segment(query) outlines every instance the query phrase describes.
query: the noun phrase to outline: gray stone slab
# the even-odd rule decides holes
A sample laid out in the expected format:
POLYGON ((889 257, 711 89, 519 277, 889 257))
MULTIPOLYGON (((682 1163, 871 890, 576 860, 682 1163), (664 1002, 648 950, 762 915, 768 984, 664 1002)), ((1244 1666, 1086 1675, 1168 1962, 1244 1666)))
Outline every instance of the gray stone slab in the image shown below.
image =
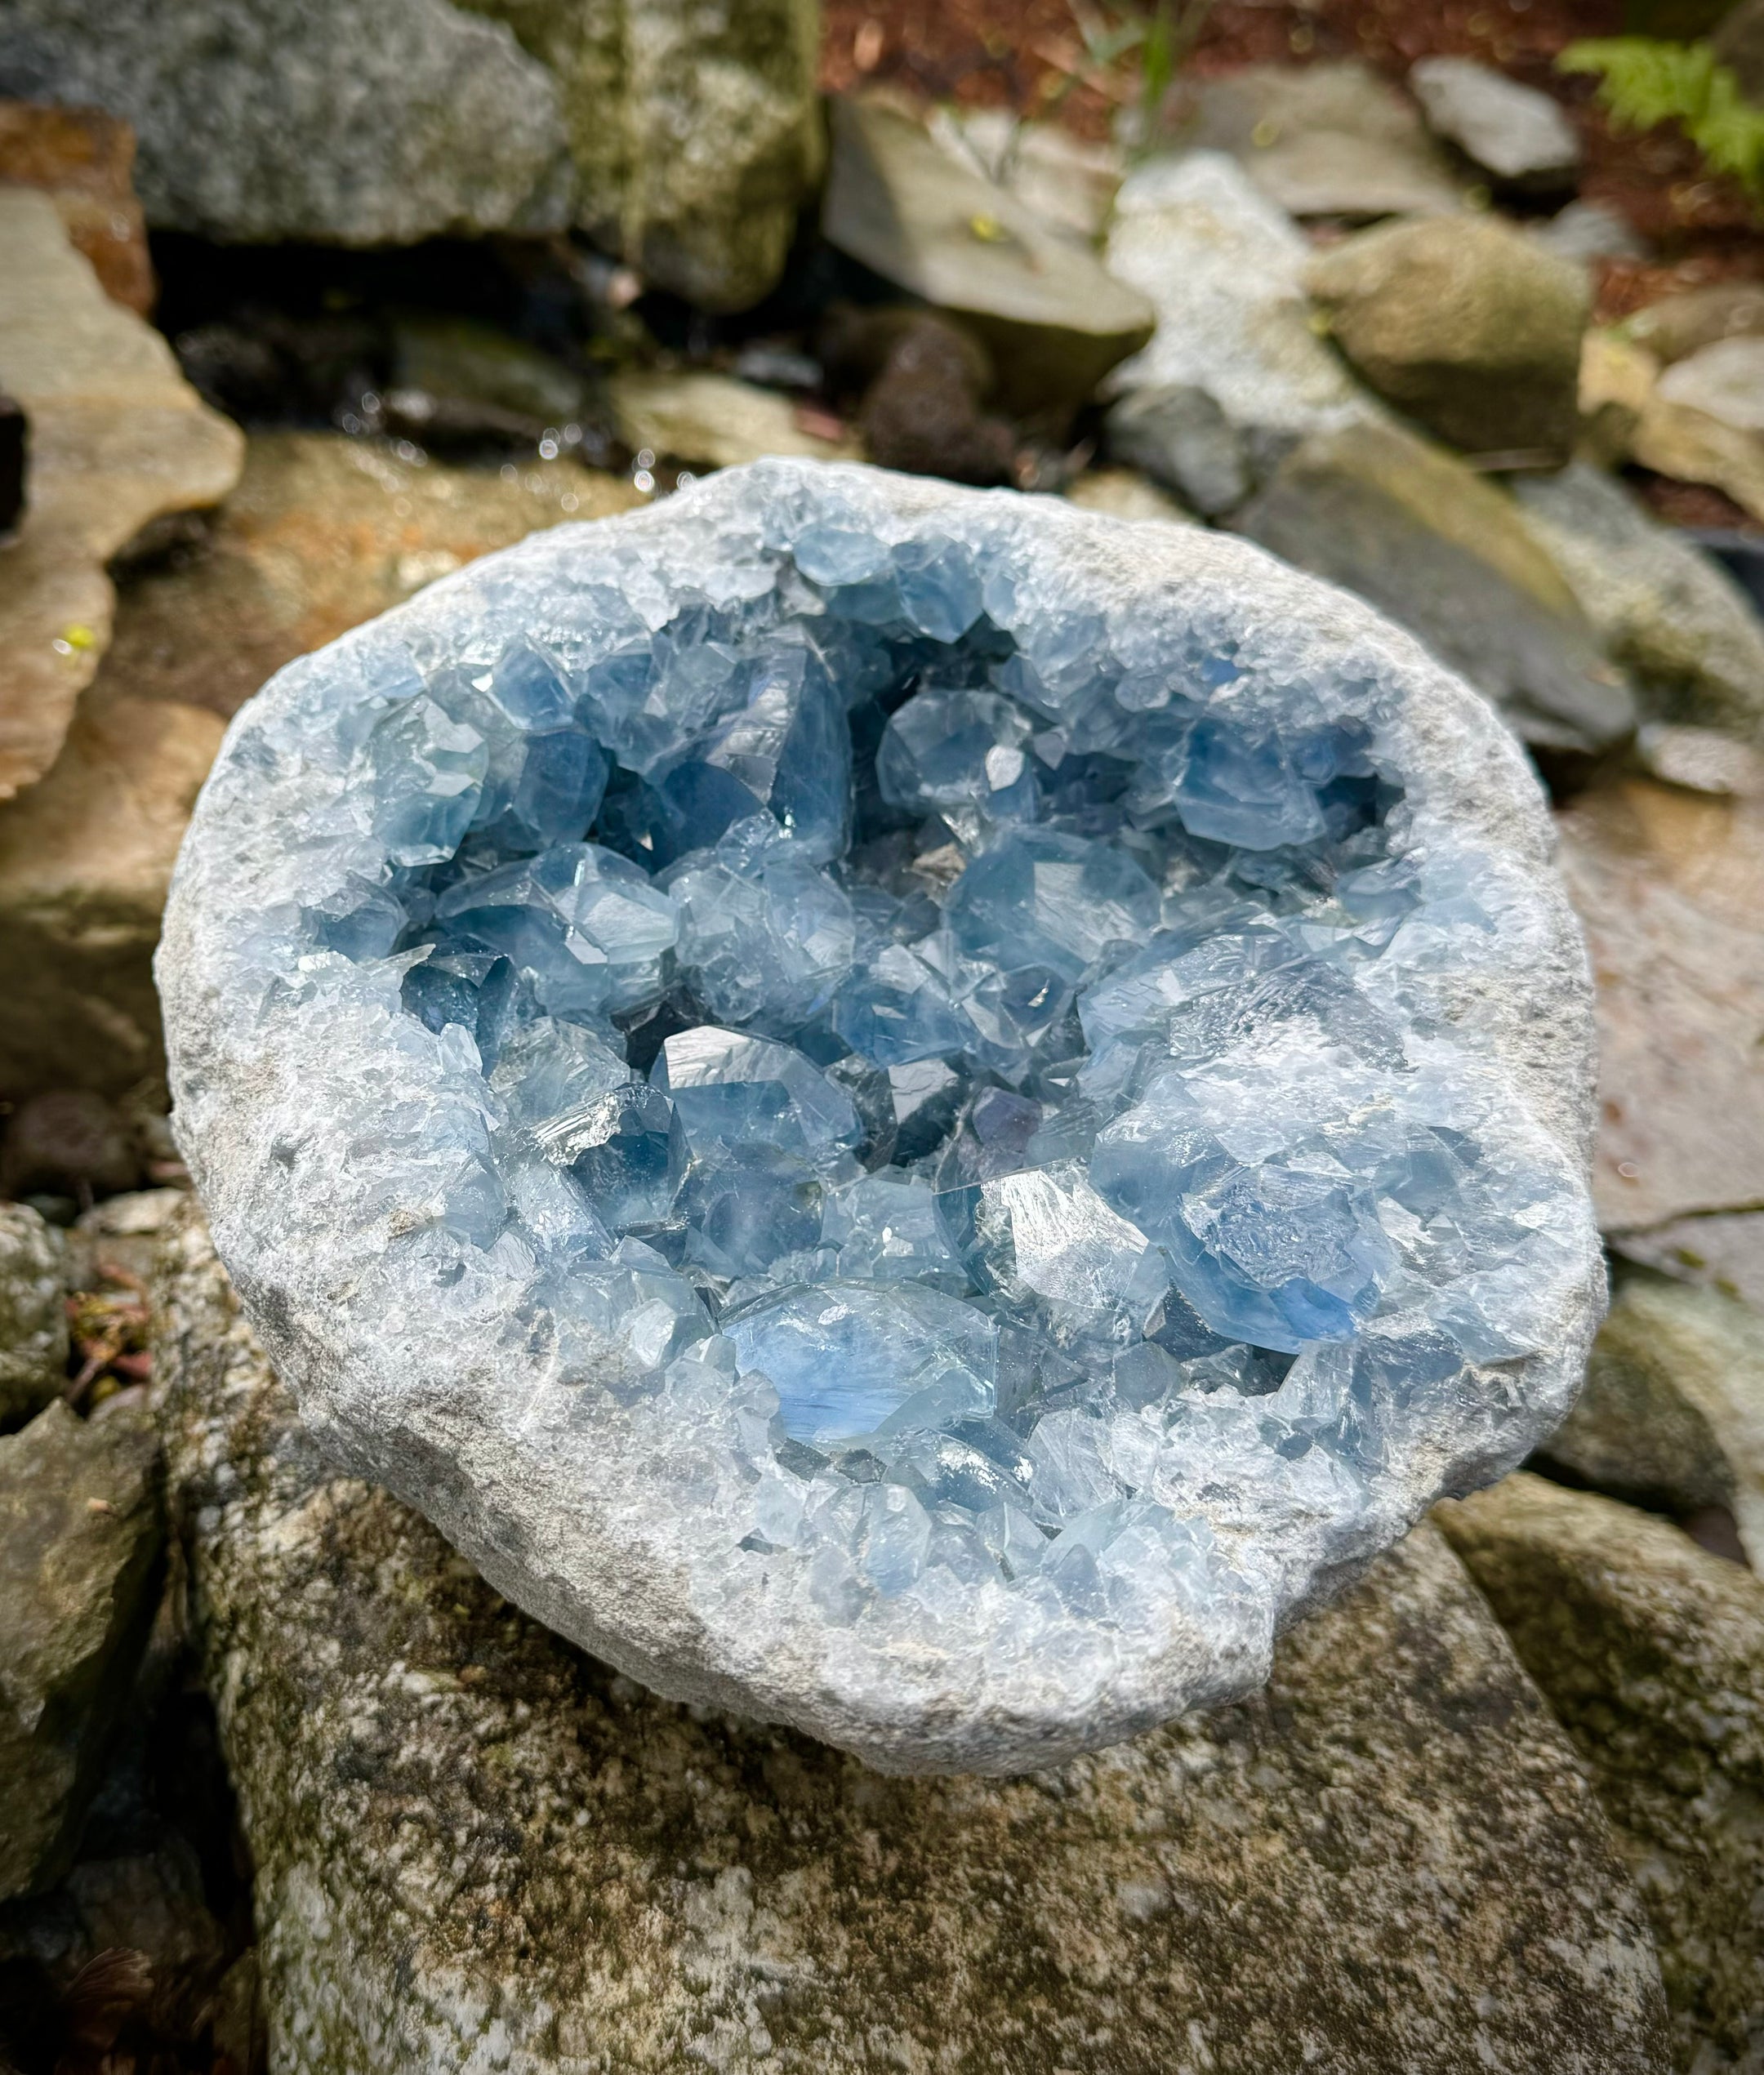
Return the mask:
POLYGON ((1265 1696, 1015 1782, 888 1780, 807 1738, 658 1701, 514 1612, 414 1512, 326 1466, 246 1328, 200 1226, 190 1225, 167 1253, 157 1361, 178 1505, 189 1526, 195 1628, 256 1871, 255 1903, 274 2065, 283 2075, 554 2075, 711 2065, 738 2075, 839 2075, 954 2067, 1107 2075, 1260 2075, 1300 2065, 1379 2075, 1664 2075, 1663 2003, 1640 1909, 1566 1744, 1440 1538, 1421 1528, 1343 1601, 1285 1639, 1265 1696))

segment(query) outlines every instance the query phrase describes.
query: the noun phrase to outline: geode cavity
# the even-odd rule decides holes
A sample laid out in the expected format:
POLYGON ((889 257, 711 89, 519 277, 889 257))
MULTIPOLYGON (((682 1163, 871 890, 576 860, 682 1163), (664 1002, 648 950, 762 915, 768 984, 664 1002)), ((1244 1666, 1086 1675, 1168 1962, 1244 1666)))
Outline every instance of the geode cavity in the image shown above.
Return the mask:
POLYGON ((426 1512, 511 1599, 662 1692, 800 1725, 890 1770, 1024 1770, 1257 1685, 1276 1627, 1397 1537, 1437 1494, 1486 1481, 1524 1455, 1570 1402, 1601 1286, 1584 1175, 1590 1020, 1584 951, 1549 863, 1548 822, 1520 753, 1479 699, 1368 609, 1232 539, 848 468, 776 463, 726 473, 639 516, 559 529, 484 560, 283 672, 237 719, 183 848, 160 957, 179 1132, 247 1311, 327 1449, 426 1512))

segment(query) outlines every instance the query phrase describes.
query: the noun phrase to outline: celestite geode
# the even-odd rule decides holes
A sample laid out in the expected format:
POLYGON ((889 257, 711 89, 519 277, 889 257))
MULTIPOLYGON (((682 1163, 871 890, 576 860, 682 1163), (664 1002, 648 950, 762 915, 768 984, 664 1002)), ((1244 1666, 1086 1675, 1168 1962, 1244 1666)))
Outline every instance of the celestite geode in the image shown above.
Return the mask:
POLYGON ((1258 1683, 1276 1628, 1397 1537, 1436 1495, 1486 1481, 1524 1455, 1570 1402, 1602 1287, 1583 1170, 1591 1094, 1585 955, 1550 868, 1548 819, 1520 754, 1482 702, 1366 608, 1236 541, 845 467, 773 463, 726 473, 640 515, 537 536, 284 670, 237 719, 182 853, 160 958, 180 1133, 247 1311, 327 1448, 428 1512, 507 1596, 661 1691, 800 1725, 891 1770, 1024 1770, 1258 1683))

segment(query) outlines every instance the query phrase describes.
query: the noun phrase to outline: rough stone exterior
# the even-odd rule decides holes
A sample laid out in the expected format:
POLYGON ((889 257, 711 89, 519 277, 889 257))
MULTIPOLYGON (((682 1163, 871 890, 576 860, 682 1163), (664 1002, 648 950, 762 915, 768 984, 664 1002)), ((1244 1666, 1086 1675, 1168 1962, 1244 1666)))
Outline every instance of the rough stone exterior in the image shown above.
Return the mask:
POLYGON ((1287 1638, 1265 1696, 1018 1781, 886 1779, 808 1738, 659 1701, 517 1614, 408 1508, 326 1467, 243 1322, 203 1229, 194 1219, 168 1238, 158 1289, 156 1364, 198 1636, 252 1849, 274 2067, 284 2075, 669 2069, 1116 2075, 1256 2075, 1301 2067, 1342 2075, 1652 2075, 1666 2068, 1662 2000, 1643 1923, 1571 1752, 1446 1547, 1423 1527, 1348 1598, 1287 1638))
POLYGON ((1748 1305, 1717 1290, 1633 1273, 1626 1279, 1594 1346, 1583 1394, 1544 1451, 1574 1478, 1611 1495, 1685 1516, 1713 1505, 1730 1510, 1753 1570, 1764 1570, 1764 1320, 1748 1305))
POLYGON ((1581 461, 1556 474, 1512 479, 1521 518, 1566 580, 1612 658, 1633 674, 1650 711, 1671 720, 1699 723, 1755 741, 1764 739, 1764 626, 1737 582, 1681 530, 1659 523, 1618 480, 1581 461))
POLYGON ((158 1445, 151 1418, 136 1397, 84 1423, 58 1401, 20 1432, 0 1440, 0 1899, 52 1886, 66 1870, 148 1636, 156 1605, 163 1533, 158 1445))
POLYGON ((665 285, 711 307, 742 307, 775 283, 822 148, 813 84, 817 12, 810 0, 753 0, 710 8, 679 0, 387 0, 368 11, 336 0, 14 0, 0 24, 0 93, 49 101, 96 103, 127 118, 140 140, 137 181, 149 222, 225 240, 405 243, 440 234, 549 233, 581 222, 665 285))
POLYGON ((0 1203, 0 1427, 13 1426, 50 1402, 65 1384, 69 1341, 62 1235, 25 1204, 0 1203))
POLYGON ((1473 452, 1536 449, 1565 458, 1576 429, 1575 397, 1581 339, 1590 313, 1591 294, 1584 267, 1548 252, 1516 229, 1494 219, 1461 216, 1383 225, 1317 256, 1306 269, 1305 283, 1330 321, 1334 336, 1350 363, 1376 391, 1454 444, 1473 452))
POLYGON ((1764 1583, 1738 1565, 1706 1553, 1673 1525, 1608 1499, 1519 1475, 1472 1499, 1440 1508, 1437 1517, 1579 1750, 1651 1917, 1675 2028, 1675 2065, 1695 2074, 1764 2065, 1764 1959, 1758 1934, 1764 1855, 1758 1812, 1764 1793, 1764 1583))
MULTIPOLYGON (((110 635, 115 594, 105 565, 154 519, 217 503, 238 481, 245 443, 238 428, 206 406, 182 377, 167 340, 105 293, 90 263, 72 244, 51 197, 24 187, 0 186, 0 388, 24 407, 29 426, 29 502, 22 523, 0 550, 0 803, 34 781, 51 766, 110 635)), ((8 28, 0 16, 0 49, 8 28)))

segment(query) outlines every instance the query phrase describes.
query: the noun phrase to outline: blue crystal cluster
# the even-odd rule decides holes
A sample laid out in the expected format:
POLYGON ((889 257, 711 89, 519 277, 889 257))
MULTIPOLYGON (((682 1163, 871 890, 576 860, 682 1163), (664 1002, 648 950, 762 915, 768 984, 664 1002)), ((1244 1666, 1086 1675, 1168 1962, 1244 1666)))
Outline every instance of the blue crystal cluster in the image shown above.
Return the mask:
POLYGON ((379 1015, 387 1048, 426 1045, 452 1093, 446 1129, 363 1102, 359 1171, 402 1205, 393 1236, 438 1293, 495 1263, 552 1378, 723 1438, 746 1552, 800 1560, 828 1622, 853 1622, 879 1599, 996 1590, 1125 1627, 1251 1585, 1257 1509, 1302 1519, 1370 1513, 1395 1433, 1441 1408, 1502 1407, 1503 1365, 1535 1348, 1578 1240, 1562 1176, 1503 1125, 1507 1093, 1445 1027, 1414 977, 1500 924, 1473 857, 1415 848, 1405 777, 1379 751, 1383 697, 1374 670, 1319 683, 1299 642, 1254 641, 1196 605, 1112 617, 1035 572, 983 524, 893 523, 831 497, 662 556, 572 531, 568 548, 453 580, 413 635, 390 622, 335 651, 254 753, 316 773, 305 850, 254 955, 283 995, 345 985, 379 1015))

